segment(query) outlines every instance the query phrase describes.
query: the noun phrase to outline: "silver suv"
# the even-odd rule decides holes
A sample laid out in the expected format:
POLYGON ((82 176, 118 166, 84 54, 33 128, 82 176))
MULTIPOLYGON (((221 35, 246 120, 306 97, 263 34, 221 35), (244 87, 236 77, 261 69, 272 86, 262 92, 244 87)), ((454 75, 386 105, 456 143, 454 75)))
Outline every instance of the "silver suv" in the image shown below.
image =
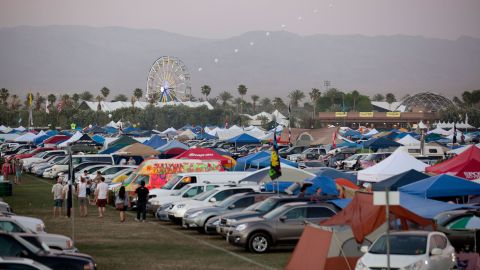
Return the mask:
POLYGON ((231 225, 235 228, 229 232, 227 236, 227 241, 231 244, 243 247, 254 253, 266 253, 272 246, 279 245, 295 246, 303 231, 304 227, 307 223, 318 223, 336 214, 336 208, 330 204, 326 203, 316 203, 296 202, 283 205, 269 212, 263 216, 240 220, 231 225))

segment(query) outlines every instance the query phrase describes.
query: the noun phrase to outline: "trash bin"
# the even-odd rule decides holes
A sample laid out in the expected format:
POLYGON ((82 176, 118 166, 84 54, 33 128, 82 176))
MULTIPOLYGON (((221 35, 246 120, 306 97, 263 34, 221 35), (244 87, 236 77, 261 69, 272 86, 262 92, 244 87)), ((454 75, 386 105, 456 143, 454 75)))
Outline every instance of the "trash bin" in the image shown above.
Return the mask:
POLYGON ((7 196, 12 196, 12 184, 8 182, 0 182, 0 197, 7 196))

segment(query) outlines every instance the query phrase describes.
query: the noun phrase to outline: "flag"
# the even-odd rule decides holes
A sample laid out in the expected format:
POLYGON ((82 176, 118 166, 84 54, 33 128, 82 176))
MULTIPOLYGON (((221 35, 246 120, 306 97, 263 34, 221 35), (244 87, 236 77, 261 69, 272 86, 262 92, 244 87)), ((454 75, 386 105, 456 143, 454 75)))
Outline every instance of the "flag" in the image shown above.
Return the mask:
POLYGON ((30 93, 28 95, 28 103, 29 107, 31 107, 33 102, 33 95, 34 94, 30 93))
POLYGON ((452 143, 455 144, 457 143, 457 134, 456 123, 454 123, 454 127, 453 138, 452 143))
POLYGON ((270 166, 269 175, 272 180, 279 178, 281 176, 281 172, 280 161, 278 153, 278 148, 276 136, 276 127, 274 131, 274 132, 272 152, 271 155, 271 162, 270 166))

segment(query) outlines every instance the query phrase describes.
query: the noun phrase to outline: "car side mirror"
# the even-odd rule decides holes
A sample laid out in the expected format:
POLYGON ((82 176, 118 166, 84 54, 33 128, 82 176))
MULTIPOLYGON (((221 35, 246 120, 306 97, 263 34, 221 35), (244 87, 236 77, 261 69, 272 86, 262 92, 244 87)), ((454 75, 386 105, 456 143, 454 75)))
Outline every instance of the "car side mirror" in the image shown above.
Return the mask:
POLYGON ((216 198, 212 197, 209 201, 210 202, 216 202, 217 201, 216 198))
POLYGON ((360 251, 363 253, 367 253, 368 251, 368 246, 361 246, 360 251))
POLYGON ((431 252, 431 255, 442 255, 443 252, 442 249, 438 248, 433 248, 431 252))
POLYGON ((282 222, 286 222, 285 221, 287 218, 287 216, 282 216, 278 219, 282 222))
POLYGON ((232 205, 230 205, 229 204, 228 209, 234 209, 236 207, 233 203, 232 205))

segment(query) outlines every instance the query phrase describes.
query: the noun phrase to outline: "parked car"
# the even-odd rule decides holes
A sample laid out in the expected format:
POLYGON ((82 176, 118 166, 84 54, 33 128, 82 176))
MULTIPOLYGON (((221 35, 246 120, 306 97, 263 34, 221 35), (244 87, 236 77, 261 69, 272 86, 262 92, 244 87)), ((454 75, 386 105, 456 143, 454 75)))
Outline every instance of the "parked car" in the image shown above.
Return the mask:
POLYGON ((38 147, 26 153, 18 154, 13 157, 16 159, 24 159, 32 157, 37 154, 43 152, 51 150, 55 150, 55 148, 47 147, 38 147))
POLYGON ((30 217, 18 215, 11 213, 2 212, 1 214, 0 212, 0 218, 3 217, 7 217, 12 219, 16 221, 31 231, 37 233, 41 233, 45 232, 45 225, 43 221, 41 219, 30 217))
POLYGON ((64 156, 56 156, 46 162, 35 164, 31 169, 31 173, 33 173, 38 176, 42 176, 45 171, 46 170, 52 167, 54 165, 62 162, 67 158, 64 156))
MULTIPOLYGON (((74 167, 74 173, 76 168, 77 172, 78 171, 83 169, 88 166, 96 164, 110 164, 110 165, 114 164, 114 160, 111 155, 99 154, 92 155, 72 155, 72 163, 74 167), (82 167, 78 165, 83 164, 82 167)), ((67 159, 62 162, 53 166, 45 171, 43 175, 44 178, 55 178, 61 172, 66 172, 68 169, 69 160, 67 159)))
POLYGON ((293 146, 289 148, 284 148, 279 150, 279 156, 283 158, 287 158, 288 155, 297 154, 301 154, 306 148, 307 150, 307 146, 293 146))
POLYGON ((323 147, 311 147, 313 148, 308 148, 303 151, 302 153, 298 154, 291 154, 287 156, 287 159, 296 162, 302 160, 314 160, 318 159, 322 156, 326 155, 327 151, 327 148, 323 147))
POLYGON ((274 193, 268 193, 253 192, 249 193, 242 193, 233 195, 223 201, 210 206, 201 207, 197 208, 193 208, 187 211, 186 212, 182 221, 183 228, 197 228, 201 232, 207 233, 216 231, 216 226, 211 225, 207 226, 209 220, 215 217, 226 213, 237 212, 250 206, 251 205, 264 200, 274 195, 274 193))
POLYGON ((366 153, 358 153, 360 154, 355 154, 349 157, 342 161, 341 162, 341 166, 339 166, 343 169, 350 170, 356 170, 360 168, 360 161, 365 158, 370 154, 366 153))
POLYGON ((22 159, 23 165, 24 170, 28 171, 29 170, 31 165, 34 163, 38 162, 43 161, 52 156, 59 155, 65 155, 67 154, 66 151, 62 150, 50 150, 48 151, 40 152, 31 157, 22 159))
POLYGON ((435 220, 437 224, 437 230, 445 234, 457 252, 464 251, 480 252, 480 247, 477 242, 480 240, 480 210, 455 210, 444 212, 436 216, 435 220))
POLYGON ((50 166, 51 166, 55 165, 53 164, 65 158, 65 155, 63 154, 59 154, 55 155, 52 155, 44 159, 43 159, 33 162, 27 166, 24 166, 24 170, 31 173, 34 173, 35 170, 40 167, 45 165, 46 164, 50 164, 50 166))
POLYGON ((31 270, 50 270, 52 269, 42 264, 30 259, 25 258, 13 257, 0 257, 0 269, 10 269, 31 270))
POLYGON ((221 235, 226 237, 227 233, 233 229, 232 224, 240 220, 250 218, 261 216, 269 212, 278 207, 287 203, 298 202, 305 202, 310 201, 310 198, 305 197, 289 196, 273 196, 259 203, 245 209, 239 212, 232 213, 221 215, 219 218, 220 220, 216 228, 217 233, 221 235))
POLYGON ((96 265, 87 259, 69 255, 52 253, 45 250, 46 249, 41 249, 33 245, 18 235, 8 233, 0 232, 0 257, 21 257, 31 259, 47 266, 55 270, 63 270, 67 269, 78 270, 94 270, 96 265))
POLYGON ((385 152, 381 153, 372 153, 370 154, 366 157, 360 160, 360 163, 361 169, 365 169, 374 165, 380 162, 384 159, 391 155, 391 153, 389 152, 385 152))
MULTIPOLYGON (((62 235, 57 234, 41 233, 37 233, 39 239, 46 244, 49 248, 59 250, 70 253, 79 251, 74 247, 73 242, 70 238, 62 235)), ((21 224, 13 219, 9 217, 0 217, 0 231, 12 233, 31 233, 35 234, 36 233, 25 227, 21 224)))
POLYGON ((3 213, 8 214, 13 212, 9 204, 0 200, 0 217, 2 212, 3 213))
POLYGON ((336 209, 331 204, 325 203, 296 202, 283 205, 275 209, 260 217, 256 217, 240 220, 232 224, 233 229, 227 234, 227 241, 231 244, 242 247, 251 252, 256 253, 263 253, 268 252, 271 247, 281 245, 294 246, 298 241, 303 231, 305 224, 309 222, 316 224, 336 214, 336 209))
POLYGON ((181 222, 181 219, 183 219, 185 212, 190 209, 204 206, 208 206, 216 202, 220 202, 233 195, 238 193, 242 193, 254 191, 258 187, 234 186, 227 186, 223 187, 219 187, 206 192, 200 194, 190 199, 186 199, 172 204, 168 211, 168 215, 170 219, 174 222, 181 222))
POLYGON ((302 161, 298 162, 298 165, 300 169, 312 169, 326 167, 325 163, 323 161, 317 160, 309 160, 305 161, 302 161))
MULTIPOLYGON (((455 252, 453 247, 444 234, 440 232, 422 231, 405 231, 403 232, 392 232, 389 237, 390 249, 390 269, 407 269, 430 270, 445 270, 452 269, 455 265, 455 252)), ((381 235, 370 247, 364 246, 360 250, 365 253, 358 261, 355 270, 383 269, 387 269, 387 260, 386 256, 387 250, 387 244, 386 235, 381 235)))
POLYGON ((87 171, 88 176, 89 175, 93 174, 109 165, 107 164, 93 164, 95 165, 91 165, 84 168, 80 171, 77 171, 75 174, 75 181, 77 182, 79 181, 79 177, 81 174, 82 176, 84 171, 87 171))

